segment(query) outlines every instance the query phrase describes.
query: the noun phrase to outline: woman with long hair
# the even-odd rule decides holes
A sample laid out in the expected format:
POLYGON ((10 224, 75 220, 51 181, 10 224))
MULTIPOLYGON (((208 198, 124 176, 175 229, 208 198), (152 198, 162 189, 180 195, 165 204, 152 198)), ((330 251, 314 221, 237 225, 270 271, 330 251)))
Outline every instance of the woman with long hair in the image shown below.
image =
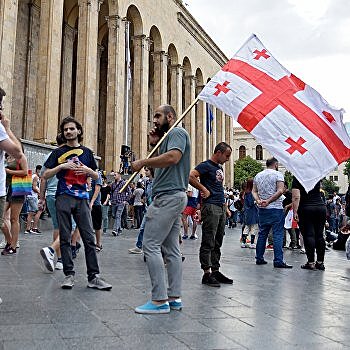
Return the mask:
MULTIPOLYGON (((20 161, 18 161, 11 156, 7 156, 6 160, 7 164, 6 169, 6 188, 7 192, 6 199, 5 213, 4 218, 9 217, 9 221, 5 219, 2 229, 7 243, 5 247, 1 253, 3 255, 11 255, 16 254, 16 249, 18 245, 18 240, 20 228, 19 218, 25 198, 25 195, 19 196, 14 196, 12 192, 12 176, 26 176, 28 171, 28 166, 26 157, 22 157, 20 161)), ((23 151, 23 145, 22 148, 23 151)))

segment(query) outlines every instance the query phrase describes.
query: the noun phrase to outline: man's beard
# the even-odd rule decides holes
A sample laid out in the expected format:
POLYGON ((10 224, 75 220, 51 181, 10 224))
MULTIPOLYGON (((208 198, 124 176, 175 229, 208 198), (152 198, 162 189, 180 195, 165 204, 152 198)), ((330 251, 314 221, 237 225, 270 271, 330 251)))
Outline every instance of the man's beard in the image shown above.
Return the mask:
POLYGON ((169 129, 169 124, 167 121, 166 123, 160 126, 160 130, 164 132, 165 134, 169 129))

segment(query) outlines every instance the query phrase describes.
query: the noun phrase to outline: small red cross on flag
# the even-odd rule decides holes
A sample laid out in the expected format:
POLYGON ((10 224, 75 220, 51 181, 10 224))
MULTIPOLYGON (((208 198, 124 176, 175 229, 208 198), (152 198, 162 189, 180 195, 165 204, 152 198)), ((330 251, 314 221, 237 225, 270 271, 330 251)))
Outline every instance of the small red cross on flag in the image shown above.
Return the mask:
POLYGON ((206 85, 199 95, 200 99, 215 106, 228 115, 232 116, 239 124, 253 135, 259 143, 263 144, 283 165, 295 175, 307 191, 311 190, 315 184, 333 170, 337 165, 350 158, 350 140, 342 120, 343 109, 337 109, 329 105, 317 91, 292 74, 275 59, 256 36, 252 35, 239 50, 206 85))

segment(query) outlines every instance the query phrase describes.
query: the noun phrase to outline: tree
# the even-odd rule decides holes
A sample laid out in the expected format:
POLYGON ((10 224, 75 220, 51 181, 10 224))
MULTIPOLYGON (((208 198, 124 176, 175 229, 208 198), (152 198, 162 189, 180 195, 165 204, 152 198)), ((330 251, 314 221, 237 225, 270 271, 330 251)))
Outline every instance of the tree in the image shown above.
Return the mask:
POLYGON ((322 181, 322 187, 326 193, 326 197, 327 199, 328 195, 332 195, 334 192, 338 192, 339 190, 339 186, 337 186, 335 182, 324 178, 322 181))
POLYGON ((240 189, 243 182, 247 180, 248 178, 252 178, 258 173, 263 170, 263 167, 261 163, 255 160, 249 156, 246 157, 235 162, 234 173, 234 184, 235 188, 240 189))
POLYGON ((293 175, 290 171, 286 170, 288 171, 285 171, 284 176, 285 183, 286 183, 288 188, 291 189, 292 182, 293 176, 293 175))
POLYGON ((346 161, 344 171, 343 170, 344 176, 345 174, 348 178, 348 180, 350 180, 350 159, 346 161))

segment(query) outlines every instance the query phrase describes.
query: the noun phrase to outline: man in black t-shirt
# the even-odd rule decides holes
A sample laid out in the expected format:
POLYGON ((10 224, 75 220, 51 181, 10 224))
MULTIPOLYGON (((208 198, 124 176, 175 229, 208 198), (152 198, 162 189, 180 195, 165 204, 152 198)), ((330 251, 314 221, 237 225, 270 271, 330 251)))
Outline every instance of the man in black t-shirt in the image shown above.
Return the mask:
POLYGON ((94 180, 98 180, 97 166, 92 151, 79 143, 82 141, 83 130, 81 124, 72 117, 66 117, 62 122, 60 126, 60 130, 66 142, 63 146, 54 150, 44 164, 46 170, 42 176, 46 179, 55 176, 58 178, 58 182, 56 194, 56 203, 57 219, 59 224, 60 242, 60 247, 62 256, 63 270, 65 278, 61 286, 64 289, 71 289, 74 285, 74 276, 75 274, 71 248, 72 214, 77 226, 84 244, 88 279, 88 287, 103 290, 110 290, 112 286, 99 277, 99 270, 94 239, 91 214, 88 201, 89 197, 87 190, 87 178, 90 177, 94 180))
POLYGON ((220 266, 221 247, 225 232, 225 228, 227 209, 225 202, 223 185, 224 175, 222 165, 229 160, 233 149, 226 142, 221 142, 215 148, 214 153, 209 160, 203 162, 196 166, 190 173, 189 183, 199 190, 203 199, 201 212, 202 220, 202 238, 199 256, 202 269, 205 271, 202 280, 202 284, 215 287, 220 287, 220 283, 228 284, 232 284, 233 280, 223 275, 219 270, 220 266))

